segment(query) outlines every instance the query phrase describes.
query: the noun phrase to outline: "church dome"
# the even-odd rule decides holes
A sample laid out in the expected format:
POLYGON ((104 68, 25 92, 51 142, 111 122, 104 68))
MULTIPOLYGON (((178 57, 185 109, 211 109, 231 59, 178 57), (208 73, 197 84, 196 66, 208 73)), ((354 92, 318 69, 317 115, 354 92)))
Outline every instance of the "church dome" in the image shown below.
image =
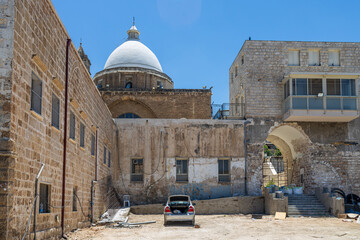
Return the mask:
POLYGON ((104 69, 108 69, 120 67, 138 67, 155 70, 161 72, 162 72, 162 68, 157 58, 153 52, 147 47, 142 43, 140 41, 139 37, 140 33, 134 25, 127 31, 128 37, 127 41, 126 41, 113 51, 106 61, 104 69))

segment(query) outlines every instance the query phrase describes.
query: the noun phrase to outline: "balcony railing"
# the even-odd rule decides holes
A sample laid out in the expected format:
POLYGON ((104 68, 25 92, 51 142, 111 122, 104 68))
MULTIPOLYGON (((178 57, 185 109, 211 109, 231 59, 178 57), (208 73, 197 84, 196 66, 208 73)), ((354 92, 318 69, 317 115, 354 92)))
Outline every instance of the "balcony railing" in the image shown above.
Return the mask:
POLYGON ((225 103, 221 104, 212 104, 212 118, 215 119, 243 119, 245 115, 245 110, 244 106, 246 106, 242 103, 225 103))
POLYGON ((290 118, 287 120, 293 120, 300 119, 307 116, 312 117, 321 117, 323 121, 325 117, 332 117, 335 122, 335 117, 346 117, 345 121, 351 118, 356 118, 359 114, 359 97, 355 96, 324 96, 320 97, 316 96, 289 96, 283 103, 285 118, 290 118), (295 114, 296 110, 298 112, 295 114))

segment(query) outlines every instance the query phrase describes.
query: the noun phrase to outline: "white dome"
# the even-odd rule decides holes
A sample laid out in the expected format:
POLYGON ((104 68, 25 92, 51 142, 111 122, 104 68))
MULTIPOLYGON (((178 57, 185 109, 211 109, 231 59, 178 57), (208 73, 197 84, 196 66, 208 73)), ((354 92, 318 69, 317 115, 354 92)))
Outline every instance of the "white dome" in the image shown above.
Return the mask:
POLYGON ((128 32, 129 36, 128 40, 122 44, 112 52, 106 62, 104 69, 107 69, 119 67, 140 67, 154 70, 162 72, 162 68, 157 58, 153 52, 149 48, 142 44, 138 38, 139 33, 137 29, 133 26, 128 32), (134 33, 136 35, 130 35, 134 33))

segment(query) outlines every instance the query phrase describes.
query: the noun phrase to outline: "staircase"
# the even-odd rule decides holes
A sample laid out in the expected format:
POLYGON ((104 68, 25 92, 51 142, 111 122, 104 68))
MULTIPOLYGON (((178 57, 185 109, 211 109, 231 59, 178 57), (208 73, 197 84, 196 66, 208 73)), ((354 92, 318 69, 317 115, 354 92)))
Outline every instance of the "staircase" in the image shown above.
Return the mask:
POLYGON ((329 216, 329 212, 328 212, 323 204, 319 201, 315 195, 289 195, 288 198, 288 216, 292 217, 301 216, 322 217, 324 217, 329 216))

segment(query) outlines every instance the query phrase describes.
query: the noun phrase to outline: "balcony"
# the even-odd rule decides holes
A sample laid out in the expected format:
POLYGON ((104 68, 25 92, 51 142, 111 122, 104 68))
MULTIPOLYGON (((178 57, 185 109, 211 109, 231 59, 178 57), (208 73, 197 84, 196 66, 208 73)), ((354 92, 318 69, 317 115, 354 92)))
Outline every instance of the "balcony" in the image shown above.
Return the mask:
POLYGON ((348 122, 353 120, 359 116, 359 97, 355 96, 323 96, 322 97, 320 93, 319 96, 290 96, 285 99, 283 104, 284 110, 283 121, 294 121, 317 122, 348 122))

